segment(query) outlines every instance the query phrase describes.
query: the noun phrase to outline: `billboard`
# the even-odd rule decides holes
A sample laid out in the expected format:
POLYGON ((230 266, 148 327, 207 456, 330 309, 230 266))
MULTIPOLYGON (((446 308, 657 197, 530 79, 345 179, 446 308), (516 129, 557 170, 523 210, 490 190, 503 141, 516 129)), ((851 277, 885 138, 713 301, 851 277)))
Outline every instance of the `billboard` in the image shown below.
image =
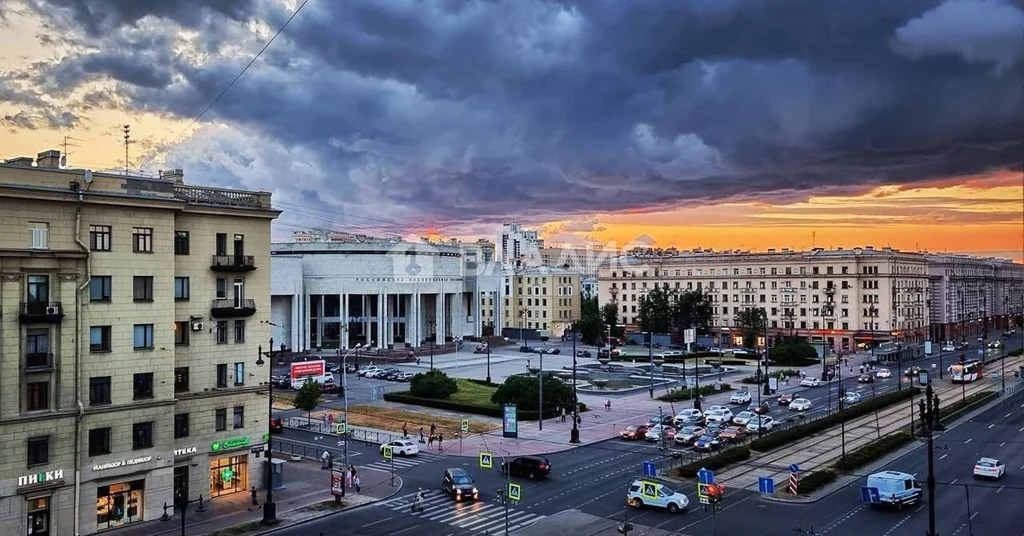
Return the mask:
POLYGON ((503 431, 503 437, 508 438, 518 438, 517 421, 517 406, 514 404, 508 404, 504 406, 503 431))
POLYGON ((293 381, 299 378, 310 376, 324 376, 326 369, 326 362, 323 360, 318 360, 314 361, 308 361, 292 363, 290 369, 291 378, 293 381))
POLYGON ((345 496, 345 480, 344 473, 339 469, 332 469, 331 474, 331 494, 337 496, 345 496))

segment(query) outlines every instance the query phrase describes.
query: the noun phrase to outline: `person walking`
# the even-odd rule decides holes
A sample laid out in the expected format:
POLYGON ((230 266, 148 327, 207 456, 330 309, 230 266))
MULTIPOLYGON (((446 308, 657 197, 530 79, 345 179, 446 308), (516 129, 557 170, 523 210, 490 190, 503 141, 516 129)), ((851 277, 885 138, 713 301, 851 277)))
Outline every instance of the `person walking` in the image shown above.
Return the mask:
POLYGON ((361 481, 360 477, 354 475, 353 480, 355 490, 357 493, 361 492, 361 481))
POLYGON ((428 437, 428 439, 427 444, 428 448, 431 447, 435 439, 435 437, 433 433, 431 433, 428 437))
POLYGON ((439 453, 442 449, 443 434, 439 434, 437 438, 438 447, 439 453))
POLYGON ((566 422, 566 411, 565 407, 562 407, 561 410, 561 422, 566 422))
POLYGON ((435 423, 431 423, 429 432, 431 436, 434 436, 436 433, 436 425, 435 423))
POLYGON ((408 426, 406 421, 404 424, 403 422, 402 428, 403 438, 408 438, 408 426))
POLYGON ((321 457, 322 465, 321 469, 325 471, 328 467, 329 460, 330 456, 329 452, 326 450, 322 453, 321 457))
POLYGON ((421 425, 419 428, 419 443, 425 443, 424 429, 421 425))

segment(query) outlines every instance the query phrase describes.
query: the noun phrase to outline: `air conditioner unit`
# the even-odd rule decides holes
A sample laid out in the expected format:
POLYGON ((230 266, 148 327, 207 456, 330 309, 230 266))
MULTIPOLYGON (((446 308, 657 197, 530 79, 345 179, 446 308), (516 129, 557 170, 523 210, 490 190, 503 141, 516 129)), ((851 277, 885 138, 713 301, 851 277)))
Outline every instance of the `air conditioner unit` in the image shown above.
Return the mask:
POLYGON ((204 324, 201 322, 193 322, 191 326, 193 331, 200 331, 204 329, 204 324))
POLYGON ((46 309, 46 314, 49 315, 59 315, 60 313, 60 307, 48 306, 46 309))

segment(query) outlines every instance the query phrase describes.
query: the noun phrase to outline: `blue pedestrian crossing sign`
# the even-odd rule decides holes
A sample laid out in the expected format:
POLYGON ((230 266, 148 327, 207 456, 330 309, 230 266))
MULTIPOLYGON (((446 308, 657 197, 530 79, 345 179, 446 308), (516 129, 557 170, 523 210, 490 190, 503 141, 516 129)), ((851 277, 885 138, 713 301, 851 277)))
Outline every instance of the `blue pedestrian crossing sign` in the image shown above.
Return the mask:
POLYGON ((508 482, 508 496, 511 501, 519 501, 521 497, 521 487, 519 484, 508 482))
POLYGON ((648 477, 652 477, 656 476, 656 465, 652 462, 646 461, 642 463, 643 476, 648 477))
POLYGON ((794 463, 789 465, 789 469, 791 473, 799 473, 799 468, 798 464, 794 463))
POLYGON ((480 468, 489 469, 493 467, 493 457, 491 453, 486 451, 480 451, 479 454, 479 464, 480 468))
POLYGON ((697 474, 699 483, 704 484, 714 484, 714 472, 705 468, 701 468, 697 474))
POLYGON ((758 485, 759 493, 764 494, 770 495, 775 493, 775 486, 774 479, 770 477, 759 477, 758 481, 758 485))
POLYGON ((880 503, 880 499, 879 492, 878 488, 874 487, 865 487, 861 487, 862 502, 869 504, 876 504, 880 503))

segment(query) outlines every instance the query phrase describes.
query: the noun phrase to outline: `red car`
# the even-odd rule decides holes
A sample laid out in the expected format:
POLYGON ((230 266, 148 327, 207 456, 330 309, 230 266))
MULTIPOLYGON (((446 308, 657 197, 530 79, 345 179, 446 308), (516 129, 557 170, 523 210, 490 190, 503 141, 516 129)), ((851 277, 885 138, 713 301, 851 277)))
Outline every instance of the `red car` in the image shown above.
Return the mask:
POLYGON ((271 433, 281 433, 284 427, 283 424, 283 420, 280 418, 276 418, 271 420, 270 425, 270 429, 271 433))
POLYGON ((644 439, 649 428, 649 424, 640 424, 642 425, 628 426, 620 432, 620 438, 628 440, 637 440, 644 439))

